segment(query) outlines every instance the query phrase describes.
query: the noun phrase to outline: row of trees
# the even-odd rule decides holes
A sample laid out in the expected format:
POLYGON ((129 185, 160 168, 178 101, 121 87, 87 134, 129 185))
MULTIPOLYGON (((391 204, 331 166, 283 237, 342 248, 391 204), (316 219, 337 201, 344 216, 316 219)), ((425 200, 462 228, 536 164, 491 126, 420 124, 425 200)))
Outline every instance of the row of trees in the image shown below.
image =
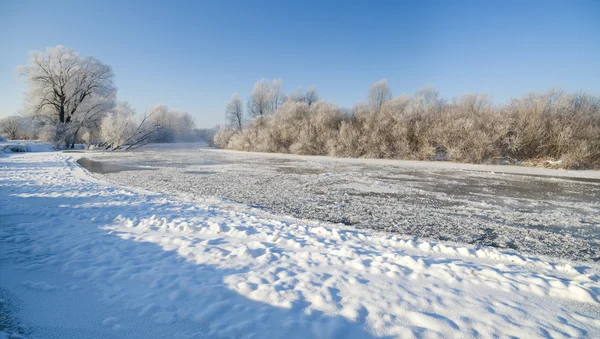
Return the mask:
POLYGON ((117 103, 115 108, 108 112, 101 122, 99 133, 99 138, 100 142, 98 146, 108 149, 119 149, 123 147, 126 150, 134 149, 152 142, 157 142, 188 141, 196 139, 197 135, 194 126, 194 122, 192 118, 189 114, 171 110, 166 105, 158 105, 152 108, 142 116, 138 117, 135 112, 127 102, 117 103))
MULTIPOLYGON (((370 88, 367 102, 356 105, 350 110, 344 110, 333 104, 319 100, 317 90, 299 91, 286 97, 278 90, 282 103, 258 116, 251 108, 256 106, 257 99, 270 98, 269 80, 259 80, 250 95, 247 106, 249 114, 243 114, 242 100, 235 94, 226 109, 227 127, 218 131, 213 142, 219 147, 240 150, 354 157, 442 160, 479 163, 501 159, 510 162, 544 162, 567 168, 600 168, 600 97, 582 93, 571 94, 558 90, 551 90, 544 93, 531 93, 501 106, 494 106, 490 97, 484 94, 470 94, 455 98, 451 101, 444 100, 436 89, 426 88, 411 95, 393 96, 386 79, 379 81, 370 88)), ((269 99, 267 107, 273 107, 275 99, 269 99)))
POLYGON ((20 73, 28 85, 23 112, 23 116, 8 117, 0 121, 0 131, 7 139, 40 139, 46 141, 51 141, 60 146, 73 148, 77 142, 93 143, 105 148, 118 149, 125 145, 127 150, 152 142, 170 142, 176 140, 191 140, 199 137, 199 132, 194 127, 194 121, 189 114, 170 110, 164 105, 157 105, 140 116, 125 102, 117 103, 116 98, 117 92, 111 67, 92 57, 82 57, 76 52, 62 46, 57 46, 42 52, 31 52, 28 64, 19 68, 20 73))
POLYGON ((238 93, 233 94, 229 103, 227 104, 225 113, 226 117, 226 128, 230 131, 242 131, 246 124, 253 119, 258 118, 260 119, 277 111, 284 102, 303 102, 310 106, 319 100, 319 96, 317 90, 311 87, 305 92, 300 88, 288 96, 284 95, 282 79, 278 79, 270 81, 263 78, 254 84, 247 103, 248 117, 244 113, 244 105, 238 93))

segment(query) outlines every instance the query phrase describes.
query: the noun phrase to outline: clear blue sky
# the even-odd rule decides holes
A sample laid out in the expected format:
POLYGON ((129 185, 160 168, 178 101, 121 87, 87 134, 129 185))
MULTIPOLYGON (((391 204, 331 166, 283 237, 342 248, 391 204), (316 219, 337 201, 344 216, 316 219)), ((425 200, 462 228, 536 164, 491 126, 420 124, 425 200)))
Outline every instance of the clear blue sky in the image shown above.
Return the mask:
POLYGON ((161 103, 192 114, 200 127, 209 127, 222 122, 224 108, 232 93, 238 92, 245 100, 255 81, 263 77, 283 79, 286 92, 300 87, 316 86, 323 98, 347 107, 365 99, 370 84, 382 78, 387 78, 394 94, 410 93, 427 85, 435 86, 446 99, 468 92, 489 92, 498 104, 532 90, 541 91, 555 86, 571 91, 583 90, 596 94, 600 93, 600 1, 434 1, 430 2, 376 1, 239 1, 188 1, 62 1, 1 0, 0 5, 0 116, 18 113, 25 85, 16 74, 16 66, 26 63, 28 50, 40 50, 60 44, 79 51, 83 55, 92 55, 114 68, 119 100, 127 100, 139 111, 150 105, 161 103))

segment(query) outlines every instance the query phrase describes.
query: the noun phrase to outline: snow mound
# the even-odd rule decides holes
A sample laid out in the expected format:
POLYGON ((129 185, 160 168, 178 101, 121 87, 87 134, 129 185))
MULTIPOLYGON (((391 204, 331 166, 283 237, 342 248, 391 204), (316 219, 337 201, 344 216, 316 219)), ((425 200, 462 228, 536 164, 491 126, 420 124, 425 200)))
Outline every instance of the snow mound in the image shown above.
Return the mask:
POLYGON ((51 152, 55 150, 54 146, 50 143, 33 141, 21 140, 23 141, 16 140, 12 141, 0 140, 0 151, 3 153, 11 153, 34 152, 51 152))

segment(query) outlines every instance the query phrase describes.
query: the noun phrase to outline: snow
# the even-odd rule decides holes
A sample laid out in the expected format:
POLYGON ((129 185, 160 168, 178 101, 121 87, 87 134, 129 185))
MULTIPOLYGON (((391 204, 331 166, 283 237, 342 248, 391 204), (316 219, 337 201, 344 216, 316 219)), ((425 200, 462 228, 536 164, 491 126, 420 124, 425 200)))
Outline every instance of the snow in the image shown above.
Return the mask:
POLYGON ((31 338, 141 338, 158 337, 181 338, 272 338, 479 337, 509 336, 524 337, 600 337, 600 268, 597 264, 522 254, 512 251, 424 240, 287 217, 267 212, 235 211, 224 201, 204 205, 189 199, 111 183, 82 169, 74 161, 82 155, 52 152, 15 154, 0 159, 0 259, 0 297, 11 305, 12 325, 0 337, 17 332, 31 338))
POLYGON ((54 147, 51 143, 35 141, 36 140, 13 140, 9 141, 5 140, 0 140, 0 153, 23 152, 47 152, 54 151, 54 147))
POLYGON ((499 174, 495 167, 477 166, 478 171, 463 169, 474 165, 446 163, 425 163, 368 159, 343 159, 275 154, 248 153, 213 150, 192 145, 164 145, 133 153, 93 153, 85 155, 105 166, 101 179, 129 186, 182 197, 206 204, 217 203, 223 205, 222 198, 234 203, 229 208, 256 214, 266 211, 307 219, 351 225, 371 230, 413 235, 422 238, 516 249, 533 254, 554 256, 578 260, 599 260, 600 252, 600 180, 594 178, 600 171, 578 174, 583 177, 567 176, 568 171, 535 169, 507 166, 505 171, 517 174, 499 174), (529 170, 535 170, 535 177, 529 170))

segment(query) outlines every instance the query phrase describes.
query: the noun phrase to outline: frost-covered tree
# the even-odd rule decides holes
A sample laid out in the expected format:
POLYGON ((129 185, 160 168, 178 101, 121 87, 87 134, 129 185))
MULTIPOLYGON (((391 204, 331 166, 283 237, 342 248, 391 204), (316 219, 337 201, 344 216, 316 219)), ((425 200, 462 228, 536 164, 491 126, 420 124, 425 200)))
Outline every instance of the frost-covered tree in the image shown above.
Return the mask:
POLYGON ((248 103, 248 113, 253 117, 258 117, 263 116, 271 112, 270 102, 269 85, 266 79, 263 78, 254 84, 252 91, 251 91, 248 103))
POLYGON ((156 142, 172 142, 174 139, 174 132, 171 127, 172 123, 171 115, 167 106, 163 104, 153 106, 149 111, 148 116, 149 123, 153 125, 163 127, 156 133, 160 134, 156 137, 156 142))
POLYGON ((243 127, 243 107, 242 100, 236 92, 232 97, 226 108, 226 113, 227 127, 232 130, 236 130, 241 131, 243 127))
POLYGON ((100 129, 101 133, 101 139, 106 145, 108 147, 115 149, 123 145, 127 140, 131 139, 137 126, 134 116, 135 112, 127 102, 121 102, 110 112, 103 118, 100 129))
POLYGON ((101 133, 102 145, 107 149, 117 150, 120 149, 129 150, 138 148, 152 142, 161 141, 167 133, 172 133, 164 124, 168 121, 163 117, 169 113, 167 106, 162 105, 158 105, 138 119, 135 118, 135 111, 126 103, 120 103, 117 107, 110 112, 103 118, 101 126, 101 133))
POLYGON ((193 133, 195 126, 195 122, 193 118, 189 113, 185 112, 173 111, 169 111, 169 127, 171 130, 175 141, 189 140, 193 137, 193 133))
POLYGON ((69 123, 61 124, 65 129, 64 140, 67 145, 70 140, 70 147, 74 149, 74 144, 77 142, 81 132, 84 132, 90 130, 97 130, 100 128, 101 120, 105 115, 114 105, 113 98, 100 97, 94 96, 82 103, 77 112, 73 115, 71 120, 69 123))
POLYGON ((17 116, 10 116, 0 120, 0 133, 8 139, 13 140, 20 138, 22 130, 22 121, 21 123, 22 118, 17 116))
POLYGON ((390 89, 388 83, 387 79, 382 79, 372 85, 369 91, 369 103, 371 108, 377 111, 379 111, 384 104, 392 98, 392 94, 390 89))
POLYGON ((304 101, 310 106, 320 100, 318 92, 315 87, 310 87, 306 92, 305 94, 304 101))
POLYGON ((161 126, 161 136, 155 141, 162 142, 171 142, 177 140, 185 139, 191 137, 195 124, 194 120, 189 113, 170 110, 167 105, 160 104, 151 108, 148 115, 151 123, 158 126, 161 126))
POLYGON ((251 117, 260 117, 275 112, 281 105, 285 101, 285 97, 283 87, 283 83, 281 79, 270 81, 264 78, 255 83, 250 95, 248 102, 248 112, 251 117))
POLYGON ((411 110, 416 114, 430 114, 430 115, 439 113, 443 109, 446 102, 440 95, 439 91, 431 87, 427 87, 417 91, 414 95, 411 104, 411 110))
POLYGON ((116 94, 116 89, 113 82, 114 76, 110 66, 104 64, 92 57, 81 57, 77 52, 59 45, 48 49, 44 52, 35 51, 31 52, 28 64, 19 68, 21 74, 29 85, 26 97, 24 111, 46 124, 55 125, 54 129, 57 133, 56 140, 72 145, 76 139, 77 133, 83 126, 98 123, 106 109, 111 107, 116 94))
POLYGON ((280 79, 276 79, 271 82, 269 88, 269 95, 271 110, 271 112, 275 112, 282 105, 285 100, 285 96, 283 86, 283 81, 280 79))
POLYGON ((305 92, 300 88, 294 93, 290 94, 289 99, 290 100, 294 102, 304 102, 308 104, 309 106, 319 101, 319 95, 317 90, 313 87, 311 87, 305 92))

